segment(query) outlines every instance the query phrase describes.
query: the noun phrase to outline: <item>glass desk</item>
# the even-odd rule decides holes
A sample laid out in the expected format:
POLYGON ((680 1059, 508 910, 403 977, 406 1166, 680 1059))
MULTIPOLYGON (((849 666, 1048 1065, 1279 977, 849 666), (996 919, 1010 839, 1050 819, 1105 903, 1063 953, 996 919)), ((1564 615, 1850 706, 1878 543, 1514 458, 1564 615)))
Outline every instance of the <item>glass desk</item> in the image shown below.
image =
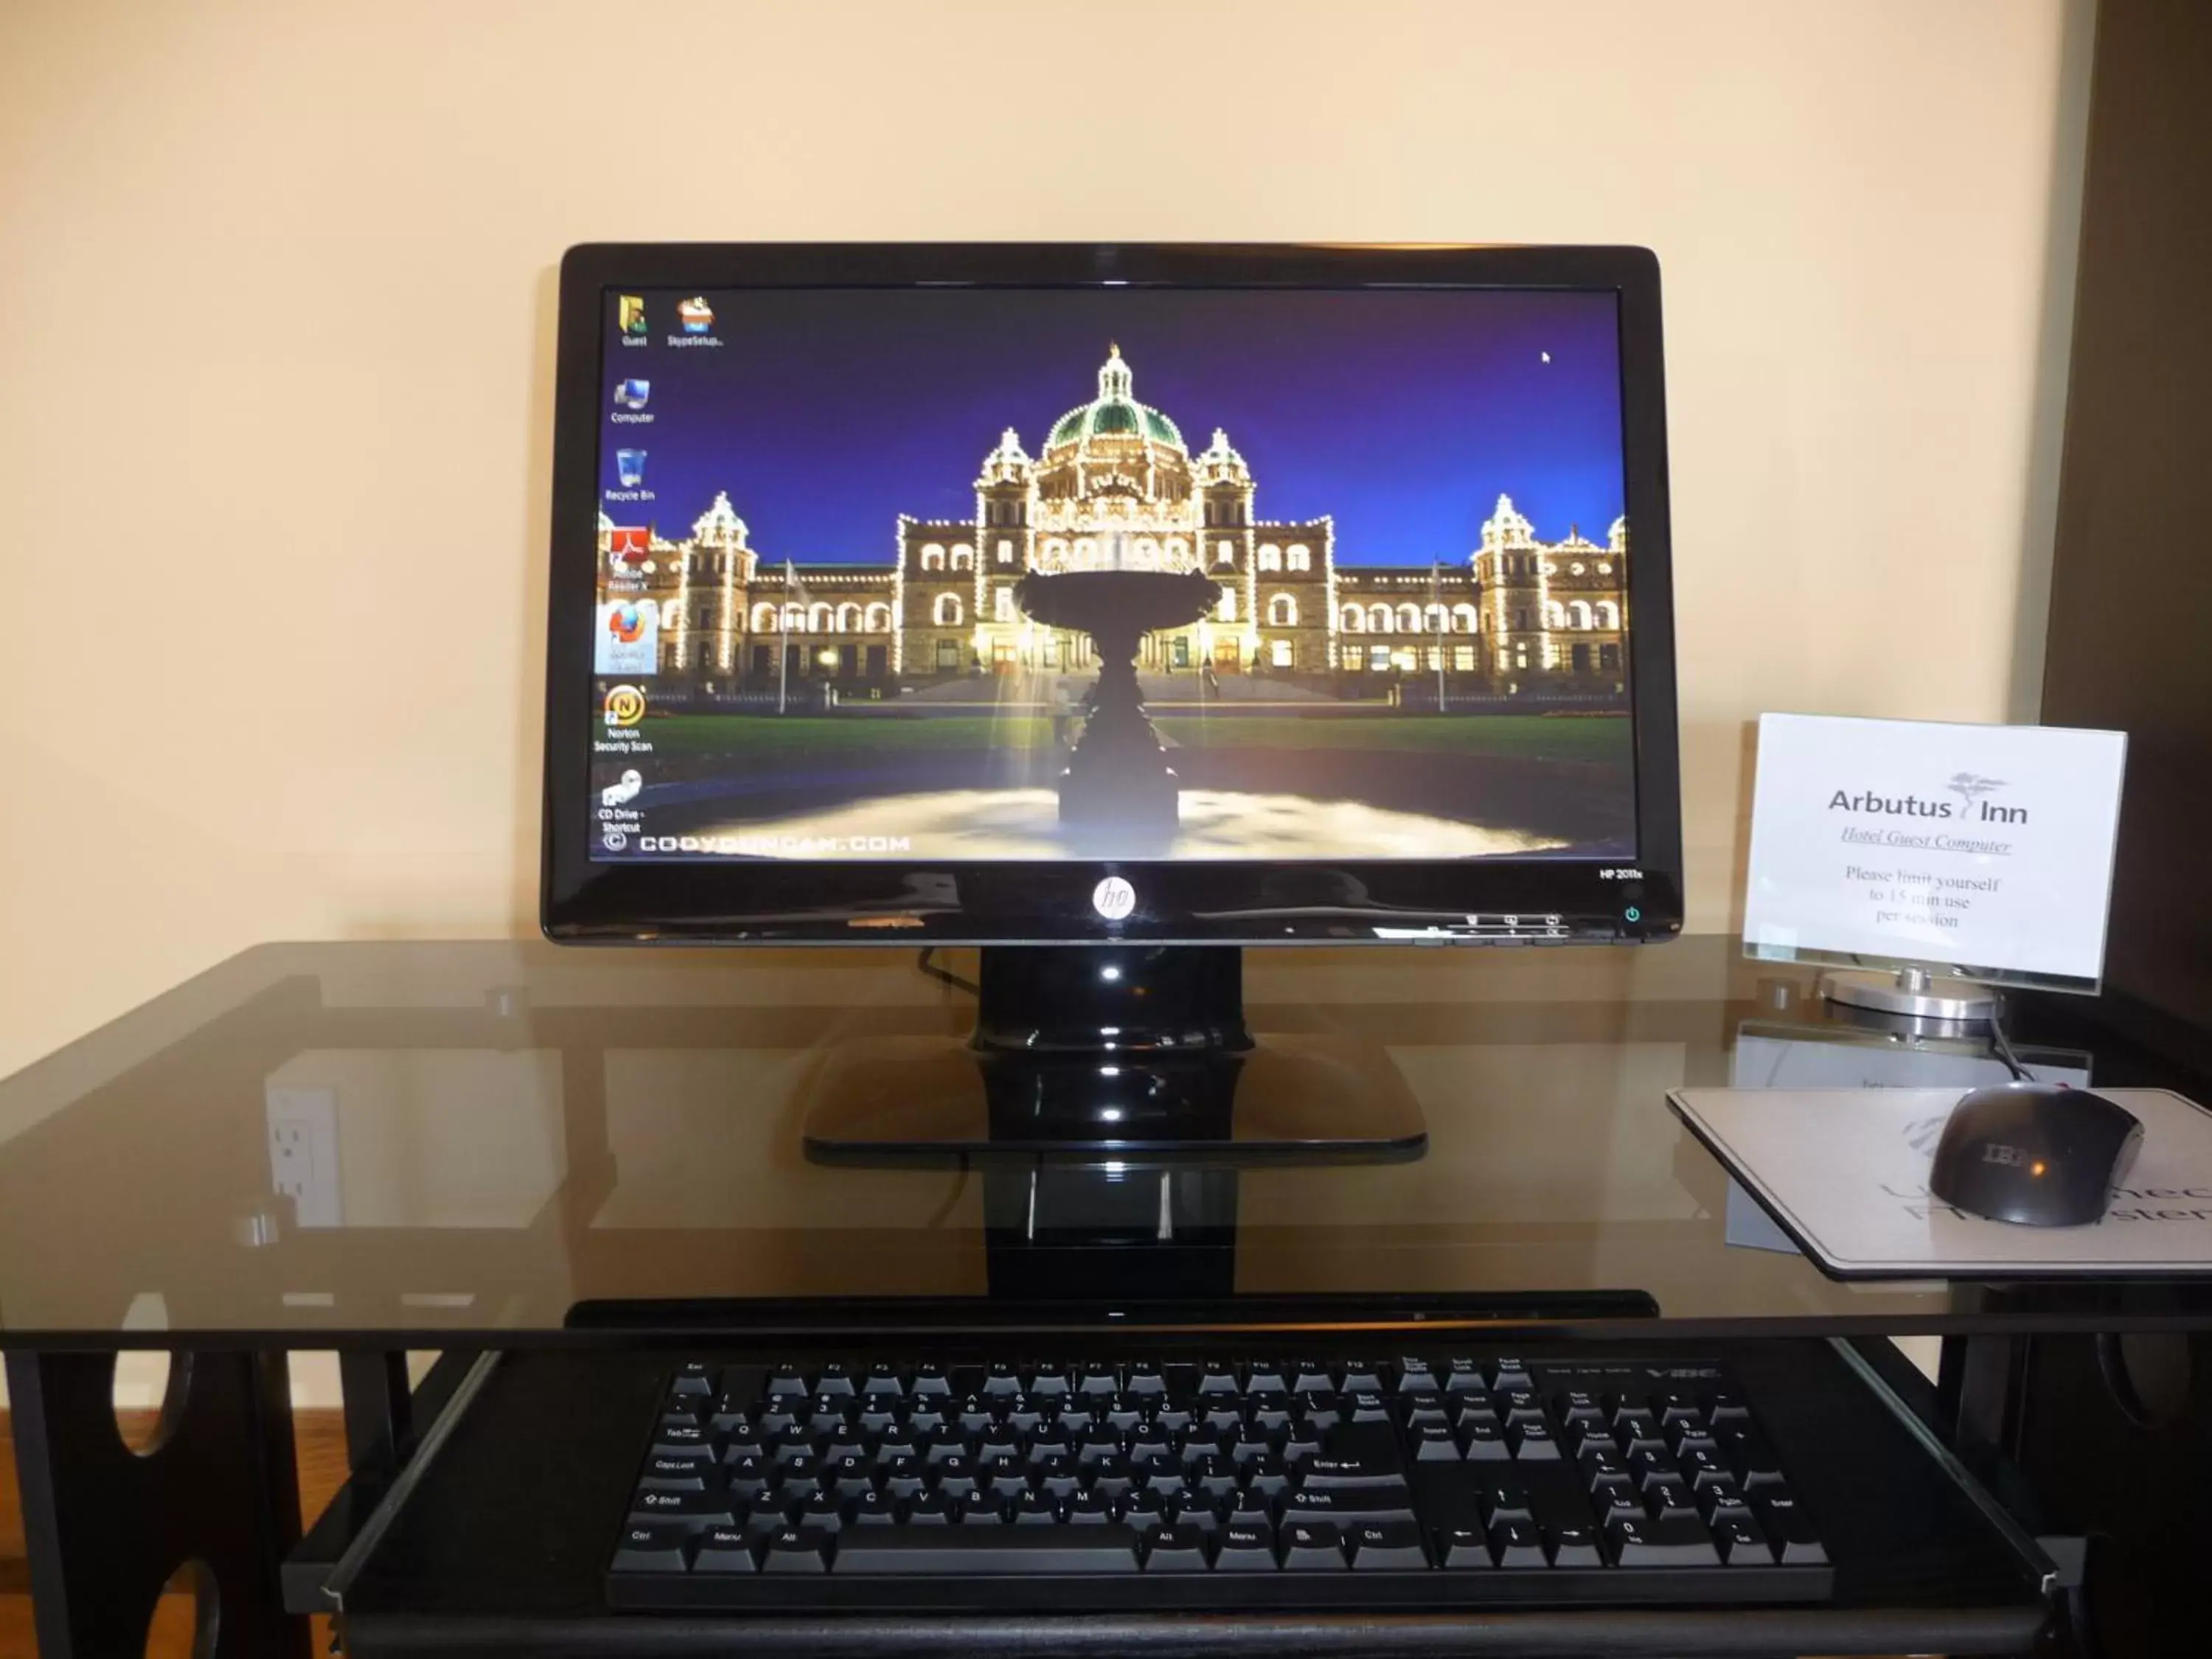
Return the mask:
MULTIPOLYGON (((2212 1285, 2202 1280, 1837 1283, 1798 1255, 1728 1243, 1729 1179, 1664 1104, 1669 1087, 1843 1077, 1942 1083, 2003 1075, 1972 1045, 1910 1038, 1838 1019, 1811 999, 1813 970, 1743 961, 1733 939, 1695 939, 1645 950, 1283 951, 1248 954, 1245 996, 1255 1034, 1348 1036, 1385 1050, 1425 1115, 1431 1140, 1415 1161, 1300 1166, 1150 1162, 873 1168, 810 1163, 799 1129, 811 1071, 833 1046, 860 1036, 964 1035, 972 1000, 918 970, 914 951, 566 951, 534 942, 270 945, 243 953, 0 1084, 0 1330, 27 1469, 60 1487, 111 1418, 103 1390, 117 1348, 169 1348, 194 1355, 172 1407, 211 1444, 264 1444, 282 1413, 281 1351, 340 1349, 360 1459, 396 1461, 431 1419, 408 1395, 399 1353, 675 1343, 738 1329, 1061 1319, 1257 1322, 1417 1308, 1535 1337, 1951 1336, 1942 1386, 1920 1406, 1945 1434, 2018 1455, 2032 1334, 2096 1332, 2142 1357, 2212 1324, 2212 1285)), ((2201 1080, 2097 1030, 2094 1003, 2023 1003, 2011 1025, 2016 1043, 2084 1047, 2093 1077, 2206 1096, 2201 1080)), ((75 1521, 48 1493, 46 1524, 64 1543, 75 1521)), ((149 1557, 179 1545, 175 1528, 147 1538, 149 1557)))

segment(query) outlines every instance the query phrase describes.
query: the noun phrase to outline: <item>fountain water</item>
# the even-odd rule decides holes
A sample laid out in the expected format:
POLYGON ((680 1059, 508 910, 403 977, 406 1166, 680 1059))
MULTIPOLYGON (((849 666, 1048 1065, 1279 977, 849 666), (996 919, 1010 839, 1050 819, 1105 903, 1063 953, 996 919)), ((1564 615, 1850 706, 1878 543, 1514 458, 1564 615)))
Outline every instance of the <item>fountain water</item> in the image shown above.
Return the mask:
POLYGON ((1199 572, 1114 568, 1030 573, 1013 587, 1015 602, 1029 617, 1048 627, 1080 631, 1092 639, 1102 663, 1084 731, 1059 781, 1060 816, 1065 823, 1172 830, 1177 821, 1179 783, 1146 710, 1134 664, 1145 634, 1198 621, 1219 603, 1220 585, 1199 572))

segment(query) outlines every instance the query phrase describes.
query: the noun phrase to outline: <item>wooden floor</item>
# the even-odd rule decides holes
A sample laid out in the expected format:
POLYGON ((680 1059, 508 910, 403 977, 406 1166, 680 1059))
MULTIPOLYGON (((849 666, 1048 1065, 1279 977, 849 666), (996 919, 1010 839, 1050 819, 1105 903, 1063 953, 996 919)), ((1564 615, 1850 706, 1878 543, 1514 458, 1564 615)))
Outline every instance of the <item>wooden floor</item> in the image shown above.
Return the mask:
MULTIPOLYGON (((7 1431, 7 1414, 0 1412, 0 1659, 31 1659, 37 1654, 12 1437, 7 1431)), ((342 1484, 346 1474, 342 1419, 338 1411, 299 1410, 295 1417, 303 1521, 312 1522, 342 1484)), ((189 1594, 164 1596, 145 1650, 149 1659, 187 1659, 192 1650, 195 1607, 189 1594)), ((156 1413, 148 1411, 118 1413, 126 1440, 141 1439, 151 1432, 156 1413)), ((313 1653, 327 1653, 330 1634, 327 1620, 316 1618, 313 1653)))

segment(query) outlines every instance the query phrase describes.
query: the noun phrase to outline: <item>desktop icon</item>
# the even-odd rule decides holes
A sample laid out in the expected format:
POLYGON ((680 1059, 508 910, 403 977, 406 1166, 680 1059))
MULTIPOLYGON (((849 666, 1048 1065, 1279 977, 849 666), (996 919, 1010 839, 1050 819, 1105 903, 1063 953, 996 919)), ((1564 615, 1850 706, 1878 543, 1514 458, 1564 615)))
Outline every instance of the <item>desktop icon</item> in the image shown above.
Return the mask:
POLYGON ((677 310, 678 319, 684 334, 704 335, 711 331, 714 320, 714 313, 703 296, 695 296, 679 302, 677 310))
POLYGON ((641 449, 618 449, 617 453, 617 470, 620 485, 625 489, 635 489, 642 485, 647 452, 641 449))
POLYGON ((635 727, 641 720, 647 708, 647 695, 639 686, 625 684, 610 687, 603 701, 603 716, 605 726, 611 730, 635 727))
POLYGON ((634 799, 641 792, 642 785, 641 774, 636 769, 629 769, 623 772, 617 782, 601 789, 602 805, 608 807, 622 806, 634 799))
POLYGON ((647 403, 650 389, 649 380, 642 379, 631 378, 622 380, 615 389, 614 402, 620 408, 634 410, 642 410, 647 403))
POLYGON ((649 557, 651 532, 648 526, 617 526, 608 528, 609 556, 612 563, 634 568, 642 566, 649 557))
POLYGON ((621 333, 626 337, 645 337, 648 333, 648 325, 645 310, 645 302, 641 295, 623 295, 618 297, 618 324, 621 333))
POLYGON ((606 850, 612 852, 619 852, 626 849, 629 839, 628 833, 622 829, 610 826, 602 831, 602 842, 606 850))
POLYGON ((593 672, 600 675, 639 678, 653 675, 658 672, 659 608, 653 599, 615 600, 602 603, 598 609, 593 672))

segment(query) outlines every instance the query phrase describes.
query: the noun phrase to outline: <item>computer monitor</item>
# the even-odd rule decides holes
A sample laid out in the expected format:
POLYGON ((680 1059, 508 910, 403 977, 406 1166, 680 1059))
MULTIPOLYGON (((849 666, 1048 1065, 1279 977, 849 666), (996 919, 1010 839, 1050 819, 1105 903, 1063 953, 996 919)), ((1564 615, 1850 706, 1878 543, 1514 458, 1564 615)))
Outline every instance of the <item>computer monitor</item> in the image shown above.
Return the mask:
MULTIPOLYGON (((1647 250, 1599 247, 774 245, 577 246, 561 271, 542 913, 550 936, 575 942, 984 945, 975 1055, 1059 1055, 1087 1076, 1133 1056, 1251 1057, 1235 947, 1249 945, 1532 945, 1660 940, 1680 930, 1682 906, 1658 276, 1647 250)), ((878 1076, 880 1140, 920 1083, 878 1076)), ((1091 1118, 1073 1139, 1134 1143, 1091 1118)))

